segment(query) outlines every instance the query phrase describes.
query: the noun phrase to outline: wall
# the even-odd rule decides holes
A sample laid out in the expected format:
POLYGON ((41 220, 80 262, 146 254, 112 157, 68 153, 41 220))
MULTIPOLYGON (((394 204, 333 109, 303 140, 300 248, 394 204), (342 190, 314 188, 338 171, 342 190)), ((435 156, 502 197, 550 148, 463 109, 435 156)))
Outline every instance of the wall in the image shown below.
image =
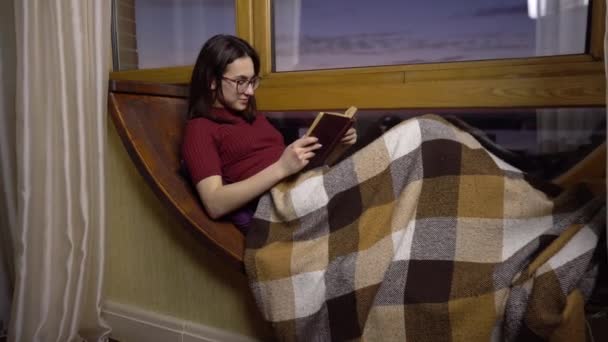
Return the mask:
POLYGON ((0 1, 0 337, 7 325, 10 311, 12 260, 11 261, 12 251, 10 247, 9 230, 14 221, 16 211, 14 206, 15 200, 15 145, 15 128, 16 124, 15 105, 15 93, 16 81, 15 70, 16 66, 15 27, 13 1, 0 1))
POLYGON ((105 291, 108 300, 198 323, 267 341, 271 333, 267 325, 262 321, 248 289, 245 276, 222 264, 222 260, 209 252, 169 215, 139 174, 128 156, 112 123, 108 120, 107 191, 108 219, 105 291))

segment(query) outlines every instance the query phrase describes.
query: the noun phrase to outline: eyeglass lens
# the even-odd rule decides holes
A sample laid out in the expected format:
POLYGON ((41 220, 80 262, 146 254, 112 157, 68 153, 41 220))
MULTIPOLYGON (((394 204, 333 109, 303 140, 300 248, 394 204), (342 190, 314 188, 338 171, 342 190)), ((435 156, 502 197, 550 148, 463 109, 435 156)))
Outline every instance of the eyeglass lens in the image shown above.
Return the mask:
POLYGON ((257 89, 259 85, 260 80, 256 77, 249 80, 241 80, 237 81, 237 90, 240 92, 245 92, 249 86, 250 85, 251 85, 253 90, 257 89))

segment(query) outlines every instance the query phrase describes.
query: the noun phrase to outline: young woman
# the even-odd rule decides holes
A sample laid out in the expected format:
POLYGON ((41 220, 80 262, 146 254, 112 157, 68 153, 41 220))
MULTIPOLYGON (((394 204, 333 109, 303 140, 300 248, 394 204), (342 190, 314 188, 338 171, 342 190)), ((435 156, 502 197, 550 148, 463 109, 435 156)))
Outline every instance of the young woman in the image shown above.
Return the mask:
MULTIPOLYGON (((247 230, 259 196, 283 179, 303 169, 321 146, 314 137, 302 137, 286 147, 281 135, 262 114, 257 113, 254 93, 260 83, 260 64, 258 54, 247 42, 237 37, 226 35, 216 35, 208 40, 201 49, 192 74, 189 102, 189 119, 185 131, 182 154, 193 182, 207 212, 214 219, 227 217, 241 229, 247 230)), ((342 139, 343 144, 353 145, 357 139, 356 131, 352 127, 342 139)))
MULTIPOLYGON (((472 135, 437 116, 422 116, 400 123, 347 159, 321 174, 302 173, 302 181, 287 182, 270 189, 284 178, 302 170, 320 146, 314 137, 302 137, 285 148, 282 137, 255 108, 254 92, 260 83, 258 55, 244 40, 229 36, 214 36, 203 46, 193 71, 189 105, 189 116, 182 152, 195 186, 211 218, 229 217, 239 228, 248 227, 260 196, 255 228, 248 232, 244 263, 254 296, 264 317, 275 325, 279 340, 447 340, 459 335, 465 340, 538 340, 550 338, 571 298, 576 298, 573 311, 583 312, 582 295, 590 293, 597 264, 594 250, 605 227, 605 199, 580 188, 562 192, 541 191, 528 182, 528 176, 484 148, 472 135), (472 327, 464 317, 478 317, 483 323, 472 327)), ((342 142, 354 145, 358 135, 351 129, 342 142)), ((583 316, 564 322, 585 326, 583 316)))

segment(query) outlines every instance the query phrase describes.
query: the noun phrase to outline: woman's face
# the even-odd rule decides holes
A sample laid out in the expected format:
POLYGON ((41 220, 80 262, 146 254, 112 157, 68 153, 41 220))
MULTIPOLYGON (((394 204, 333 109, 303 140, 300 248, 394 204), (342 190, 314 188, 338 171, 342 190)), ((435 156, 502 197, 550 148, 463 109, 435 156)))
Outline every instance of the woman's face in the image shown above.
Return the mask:
MULTIPOLYGON (((223 99, 216 99, 214 106, 230 109, 236 111, 242 111, 246 109, 257 85, 253 62, 250 57, 243 57, 235 60, 231 63, 227 65, 222 81, 220 85, 222 87, 223 99)), ((215 90, 217 85, 213 84, 211 89, 215 90)))

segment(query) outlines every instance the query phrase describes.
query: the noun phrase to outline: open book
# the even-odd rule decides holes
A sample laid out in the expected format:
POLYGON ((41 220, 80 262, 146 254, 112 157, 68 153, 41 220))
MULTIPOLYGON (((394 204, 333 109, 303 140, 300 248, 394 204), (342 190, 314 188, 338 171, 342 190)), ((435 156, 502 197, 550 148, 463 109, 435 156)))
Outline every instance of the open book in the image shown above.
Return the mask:
POLYGON ((351 106, 344 113, 326 112, 319 112, 306 134, 308 136, 313 136, 318 138, 322 147, 315 151, 315 155, 310 161, 306 169, 314 168, 325 164, 330 165, 336 161, 349 146, 340 143, 341 138, 352 125, 354 121, 354 116, 357 111, 356 107, 351 106))

